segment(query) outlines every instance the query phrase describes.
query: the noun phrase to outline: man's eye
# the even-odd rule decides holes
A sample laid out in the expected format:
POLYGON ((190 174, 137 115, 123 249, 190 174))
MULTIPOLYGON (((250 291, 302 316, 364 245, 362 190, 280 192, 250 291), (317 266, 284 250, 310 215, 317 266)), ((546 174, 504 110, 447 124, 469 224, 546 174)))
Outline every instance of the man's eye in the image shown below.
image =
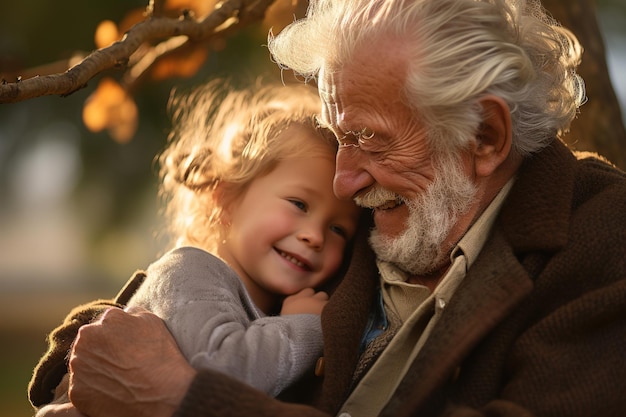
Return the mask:
POLYGON ((334 225, 330 227, 330 228, 332 232, 346 239, 348 235, 346 230, 340 226, 334 225))
POLYGON ((305 211, 307 210, 307 205, 303 202, 299 200, 290 199, 289 201, 300 210, 305 211))

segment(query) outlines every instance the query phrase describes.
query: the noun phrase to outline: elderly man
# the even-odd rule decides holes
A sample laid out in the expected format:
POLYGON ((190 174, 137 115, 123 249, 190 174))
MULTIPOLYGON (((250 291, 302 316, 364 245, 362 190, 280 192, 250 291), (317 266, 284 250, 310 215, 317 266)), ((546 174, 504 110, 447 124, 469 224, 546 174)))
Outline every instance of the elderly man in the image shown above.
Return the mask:
MULTIPOLYGON (((365 236, 355 249, 349 270, 322 313, 325 347, 316 375, 283 396, 311 406, 272 399, 211 370, 195 372, 185 363, 160 321, 146 312, 109 311, 98 321, 82 328, 71 355, 70 399, 88 416, 414 416, 622 416, 626 406, 623 388, 626 372, 621 353, 626 340, 626 175, 597 158, 574 155, 558 138, 568 127, 584 97, 584 85, 575 73, 580 50, 576 40, 546 16, 537 2, 522 0, 312 0, 307 16, 270 39, 270 50, 279 64, 317 81, 323 104, 322 122, 335 131, 339 144, 334 192, 373 210, 373 227, 365 245, 365 236)), ((68 344, 58 343, 41 362, 31 388, 31 397, 54 384, 42 382, 59 363, 58 355, 68 344)), ((86 319, 61 327, 71 336, 86 319)))

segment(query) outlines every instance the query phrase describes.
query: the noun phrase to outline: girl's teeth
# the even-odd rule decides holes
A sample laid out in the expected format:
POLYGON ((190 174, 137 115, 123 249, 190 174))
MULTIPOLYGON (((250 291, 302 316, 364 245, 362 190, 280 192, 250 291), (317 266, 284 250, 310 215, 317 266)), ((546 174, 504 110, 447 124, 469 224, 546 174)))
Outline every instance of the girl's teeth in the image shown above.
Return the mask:
POLYGON ((304 264, 293 257, 283 252, 281 252, 281 255, 286 259, 297 266, 302 268, 305 266, 304 264))

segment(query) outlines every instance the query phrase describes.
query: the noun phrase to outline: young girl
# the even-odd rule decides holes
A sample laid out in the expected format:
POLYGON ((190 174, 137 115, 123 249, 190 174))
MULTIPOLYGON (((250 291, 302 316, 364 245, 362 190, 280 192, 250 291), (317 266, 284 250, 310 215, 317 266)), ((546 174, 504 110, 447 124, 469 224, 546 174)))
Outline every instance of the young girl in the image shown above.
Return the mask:
POLYGON ((127 305, 147 308, 163 319, 192 366, 218 369, 275 396, 311 368, 322 353, 322 337, 319 315, 328 297, 326 293, 315 291, 338 272, 348 243, 356 230, 359 210, 352 201, 339 201, 332 191, 337 141, 317 127, 314 116, 320 107, 318 96, 311 87, 272 85, 257 90, 228 91, 215 81, 186 99, 175 103, 178 110, 170 146, 160 155, 162 187, 176 248, 148 267, 147 278, 127 305))
MULTIPOLYGON (((356 230, 359 210, 353 202, 337 200, 332 189, 337 144, 333 136, 317 127, 315 116, 320 107, 318 96, 311 87, 272 85, 257 89, 231 90, 220 79, 174 102, 175 117, 169 145, 159 158, 162 195, 174 248, 147 268, 144 280, 130 300, 127 307, 144 307, 162 318, 192 366, 218 369, 275 396, 311 369, 322 352, 322 336, 319 315, 329 296, 318 288, 338 274, 348 245, 356 230)), ((37 412, 38 417, 57 415, 81 416, 64 394, 37 412)), ((68 381, 65 377, 56 392, 63 393, 68 381)))

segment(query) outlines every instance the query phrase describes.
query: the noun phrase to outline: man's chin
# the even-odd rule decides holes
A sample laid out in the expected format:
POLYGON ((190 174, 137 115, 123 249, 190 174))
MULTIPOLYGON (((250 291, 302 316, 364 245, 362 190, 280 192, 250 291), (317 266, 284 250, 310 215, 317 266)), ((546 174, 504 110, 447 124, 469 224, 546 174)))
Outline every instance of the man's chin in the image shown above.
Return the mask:
POLYGON ((371 233, 369 241, 371 247, 379 260, 389 262, 400 266, 402 256, 398 248, 401 244, 401 236, 391 236, 381 232, 378 228, 374 228, 371 233))
POLYGON ((382 233, 378 230, 374 229, 369 239, 371 247, 379 260, 391 263, 408 274, 417 275, 424 275, 436 269, 442 258, 442 254, 438 251, 434 245, 423 246, 413 240, 408 240, 406 235, 396 236, 389 236, 382 233))

